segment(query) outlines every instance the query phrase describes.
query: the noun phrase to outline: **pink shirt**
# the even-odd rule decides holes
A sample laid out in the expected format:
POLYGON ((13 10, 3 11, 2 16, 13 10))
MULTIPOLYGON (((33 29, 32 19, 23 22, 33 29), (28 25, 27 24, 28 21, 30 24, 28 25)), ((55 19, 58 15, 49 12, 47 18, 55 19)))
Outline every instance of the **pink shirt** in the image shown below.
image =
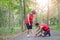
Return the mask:
POLYGON ((30 12, 29 17, 28 16, 27 14, 25 21, 25 24, 28 24, 30 20, 31 21, 33 21, 33 14, 31 13, 30 12), (28 22, 28 17, 29 19, 29 20, 28 22))
POLYGON ((47 30, 50 31, 49 26, 43 23, 44 24, 40 24, 40 28, 41 26, 43 30, 47 30))

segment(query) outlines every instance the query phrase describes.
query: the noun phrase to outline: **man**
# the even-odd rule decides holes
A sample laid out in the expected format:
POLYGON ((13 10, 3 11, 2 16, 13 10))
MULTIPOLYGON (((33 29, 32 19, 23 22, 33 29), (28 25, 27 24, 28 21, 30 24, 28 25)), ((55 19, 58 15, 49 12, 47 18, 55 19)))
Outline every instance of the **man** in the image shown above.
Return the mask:
POLYGON ((50 29, 48 25, 43 23, 42 24, 36 23, 35 25, 37 26, 38 30, 35 34, 38 35, 36 34, 42 33, 39 35, 44 37, 47 36, 51 36, 50 31, 50 29))
POLYGON ((31 30, 32 28, 32 26, 34 15, 36 13, 34 9, 33 11, 26 16, 25 23, 27 27, 27 35, 28 33, 27 37, 29 37, 29 32, 31 32, 33 34, 31 30))

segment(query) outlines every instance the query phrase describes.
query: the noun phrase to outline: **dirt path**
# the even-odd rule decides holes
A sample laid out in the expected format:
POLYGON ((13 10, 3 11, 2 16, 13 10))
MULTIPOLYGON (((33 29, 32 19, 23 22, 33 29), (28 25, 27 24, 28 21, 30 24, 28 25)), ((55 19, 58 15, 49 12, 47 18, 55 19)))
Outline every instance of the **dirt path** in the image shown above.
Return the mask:
POLYGON ((60 40, 60 31, 52 30, 51 31, 51 37, 32 37, 32 36, 28 38, 27 39, 26 33, 21 33, 23 34, 18 35, 15 37, 8 39, 9 40, 60 40))

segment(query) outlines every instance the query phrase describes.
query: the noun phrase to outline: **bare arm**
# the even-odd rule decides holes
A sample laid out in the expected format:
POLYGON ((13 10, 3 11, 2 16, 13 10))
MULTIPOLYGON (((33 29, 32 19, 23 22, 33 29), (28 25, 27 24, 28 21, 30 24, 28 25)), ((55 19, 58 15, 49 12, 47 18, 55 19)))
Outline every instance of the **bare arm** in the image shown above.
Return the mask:
POLYGON ((38 31, 35 33, 37 34, 41 32, 42 31, 42 27, 40 27, 38 31))

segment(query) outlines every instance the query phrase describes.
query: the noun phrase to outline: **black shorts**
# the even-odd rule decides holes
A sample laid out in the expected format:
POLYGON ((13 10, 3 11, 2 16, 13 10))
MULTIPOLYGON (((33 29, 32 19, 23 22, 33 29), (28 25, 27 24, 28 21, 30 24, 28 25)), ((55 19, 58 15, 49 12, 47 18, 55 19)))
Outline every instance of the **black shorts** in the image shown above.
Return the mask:
POLYGON ((28 29, 32 29, 32 25, 26 24, 27 28, 28 29))
POLYGON ((31 21, 29 26, 29 24, 26 24, 27 28, 28 29, 32 29, 32 23, 31 21))
POLYGON ((48 35, 51 36, 50 32, 48 31, 44 31, 44 35, 48 35))

